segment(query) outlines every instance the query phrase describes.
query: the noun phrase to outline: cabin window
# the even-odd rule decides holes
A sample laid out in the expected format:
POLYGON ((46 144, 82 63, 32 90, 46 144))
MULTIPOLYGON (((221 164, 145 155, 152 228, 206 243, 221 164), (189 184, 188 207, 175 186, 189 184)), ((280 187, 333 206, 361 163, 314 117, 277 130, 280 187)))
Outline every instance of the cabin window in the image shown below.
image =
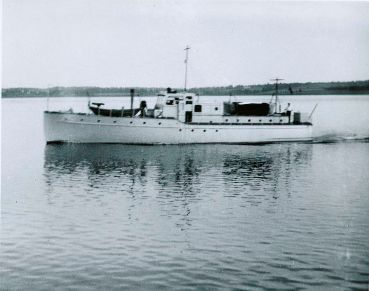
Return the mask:
POLYGON ((194 112, 202 112, 202 105, 195 105, 194 108, 194 112))
POLYGON ((190 101, 186 101, 186 104, 192 104, 194 102, 190 101))
POLYGON ((187 99, 192 99, 192 96, 186 96, 187 99))

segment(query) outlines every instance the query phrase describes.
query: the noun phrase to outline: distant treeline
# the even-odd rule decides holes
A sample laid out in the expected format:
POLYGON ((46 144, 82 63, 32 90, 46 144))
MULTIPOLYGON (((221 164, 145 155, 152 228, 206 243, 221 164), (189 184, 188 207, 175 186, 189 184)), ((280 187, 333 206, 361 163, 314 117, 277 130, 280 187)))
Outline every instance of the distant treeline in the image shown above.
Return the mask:
MULTIPOLYGON (((131 87, 53 87, 44 89, 40 88, 10 88, 2 89, 2 97, 53 97, 78 96, 85 97, 89 96, 93 97, 112 96, 129 96, 131 87)), ((339 82, 299 83, 283 83, 279 84, 279 95, 315 95, 338 94, 369 94, 369 80, 364 81, 339 82)), ((262 85, 243 85, 219 87, 207 87, 191 88, 187 90, 204 96, 246 95, 272 95, 275 91, 275 84, 264 84, 262 85)), ((141 96, 154 96, 160 91, 167 89, 165 88, 143 88, 135 87, 135 94, 141 96)), ((179 92, 184 89, 178 88, 179 92)))

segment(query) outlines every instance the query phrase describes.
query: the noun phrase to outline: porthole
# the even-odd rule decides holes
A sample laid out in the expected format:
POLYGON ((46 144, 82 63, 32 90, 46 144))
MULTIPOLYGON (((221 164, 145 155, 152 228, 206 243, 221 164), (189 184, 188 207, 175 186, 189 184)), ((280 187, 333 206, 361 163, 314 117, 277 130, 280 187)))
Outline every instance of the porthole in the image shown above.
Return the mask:
POLYGON ((146 122, 143 122, 143 124, 146 124, 146 122))
POLYGON ((259 122, 262 122, 261 118, 260 120, 259 118, 259 122))
POLYGON ((160 125, 161 125, 161 122, 157 123, 160 125))
POLYGON ((213 108, 215 109, 216 112, 218 109, 218 107, 213 108))
POLYGON ((130 121, 130 124, 134 123, 132 122, 134 121, 130 121))
POLYGON ((224 120, 227 122, 228 122, 228 119, 224 120))
POLYGON ((194 132, 194 129, 191 129, 191 132, 194 132))
POLYGON ((272 122, 274 120, 270 119, 269 122, 272 122))
POLYGON ((97 120, 98 124, 101 120, 97 120))
POLYGON ((206 132, 205 128, 203 131, 204 132, 206 132))
POLYGON ((239 122, 239 119, 235 120, 238 122, 239 122))
POLYGON ((118 121, 113 121, 113 123, 116 123, 118 121))
POLYGON ((210 121, 209 121, 210 124, 214 122, 210 121))
POLYGON ((180 133, 182 130, 183 129, 179 129, 180 133))
POLYGON ((218 130, 214 130, 217 132, 218 132, 218 130))
POLYGON ((248 122, 251 122, 251 119, 248 119, 248 122))
POLYGON ((283 120, 281 119, 278 121, 283 122, 283 120))
POLYGON ((83 121, 83 119, 80 119, 80 121, 83 121))

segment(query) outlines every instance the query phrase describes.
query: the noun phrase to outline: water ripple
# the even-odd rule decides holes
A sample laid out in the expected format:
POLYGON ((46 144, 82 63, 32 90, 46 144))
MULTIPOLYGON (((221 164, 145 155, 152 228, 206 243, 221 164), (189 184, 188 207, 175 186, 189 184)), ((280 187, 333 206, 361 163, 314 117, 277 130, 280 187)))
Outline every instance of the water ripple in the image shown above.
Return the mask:
POLYGON ((242 289, 332 289, 338 286, 344 289, 358 289, 367 287, 369 261, 368 188, 368 142, 336 144, 312 143, 254 146, 167 146, 149 147, 114 145, 58 145, 45 147, 43 168, 39 174, 43 179, 40 187, 26 189, 23 184, 6 182, 5 187, 7 204, 2 214, 2 234, 0 259, 3 263, 0 272, 1 284, 3 289, 174 289, 242 289))

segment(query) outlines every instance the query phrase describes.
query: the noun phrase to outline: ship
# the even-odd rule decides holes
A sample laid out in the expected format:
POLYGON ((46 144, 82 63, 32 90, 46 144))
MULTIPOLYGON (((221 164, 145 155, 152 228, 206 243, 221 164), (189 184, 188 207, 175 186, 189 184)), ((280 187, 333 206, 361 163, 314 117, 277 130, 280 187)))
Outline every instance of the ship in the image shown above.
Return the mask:
POLYGON ((104 107, 104 102, 87 103, 91 113, 76 113, 72 111, 44 111, 44 130, 46 143, 113 143, 150 145, 159 144, 195 144, 218 143, 245 144, 300 141, 311 141, 313 125, 311 118, 315 108, 310 114, 288 110, 282 112, 278 94, 278 82, 282 79, 274 78, 276 90, 269 102, 253 103, 238 102, 230 100, 225 102, 203 102, 199 95, 186 91, 188 54, 188 46, 186 52, 186 69, 184 90, 180 91, 169 89, 159 92, 154 108, 148 108, 146 101, 141 101, 139 108, 133 108, 135 91, 131 88, 131 105, 129 109, 110 109, 104 107))

